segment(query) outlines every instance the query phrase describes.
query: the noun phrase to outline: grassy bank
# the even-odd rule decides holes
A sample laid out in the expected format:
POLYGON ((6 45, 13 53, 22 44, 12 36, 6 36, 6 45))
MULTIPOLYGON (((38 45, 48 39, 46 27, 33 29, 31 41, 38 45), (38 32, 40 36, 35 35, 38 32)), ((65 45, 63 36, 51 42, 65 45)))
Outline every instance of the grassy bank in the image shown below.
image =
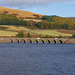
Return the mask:
POLYGON ((25 34, 26 35, 29 33, 34 36, 36 35, 36 36, 40 35, 44 36, 47 35, 52 36, 50 35, 55 36, 72 36, 73 33, 74 35, 75 30, 64 30, 60 29, 46 30, 38 30, 40 29, 36 30, 35 29, 33 30, 26 27, 20 26, 6 25, 0 25, 1 28, 0 28, 0 36, 16 36, 14 35, 21 31, 23 31, 25 34), (5 29, 1 29, 3 26, 4 28, 5 29))
POLYGON ((16 32, 6 31, 0 30, 0 36, 14 36, 18 33, 16 32))
POLYGON ((18 26, 8 25, 0 25, 0 27, 6 27, 7 32, 8 31, 12 31, 16 32, 21 31, 26 31, 31 30, 27 28, 22 26, 18 26))
POLYGON ((33 30, 29 32, 34 33, 38 35, 39 34, 44 35, 42 36, 48 35, 52 36, 50 35, 55 36, 72 36, 72 34, 64 33, 59 32, 55 30, 33 30))

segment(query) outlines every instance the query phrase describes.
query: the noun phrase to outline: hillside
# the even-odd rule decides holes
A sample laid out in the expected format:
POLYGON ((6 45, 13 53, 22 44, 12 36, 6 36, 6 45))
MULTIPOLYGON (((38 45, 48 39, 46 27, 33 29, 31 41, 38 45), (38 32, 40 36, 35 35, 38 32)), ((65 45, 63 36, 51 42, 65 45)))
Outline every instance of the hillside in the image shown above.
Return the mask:
POLYGON ((25 19, 28 18, 26 19, 35 18, 43 18, 41 17, 45 15, 43 15, 34 13, 27 11, 20 10, 7 8, 3 7, 0 7, 0 14, 4 14, 6 11, 6 14, 11 15, 15 15, 20 19, 25 19))
POLYGON ((26 38, 28 33, 29 33, 33 36, 32 37, 36 38, 37 37, 43 37, 47 35, 50 36, 54 36, 52 37, 57 36, 61 37, 59 36, 68 37, 73 36, 71 35, 75 33, 75 30, 67 30, 53 29, 47 30, 35 29, 31 30, 33 29, 29 29, 25 27, 19 26, 18 27, 16 26, 10 25, 12 26, 8 25, 1 25, 0 28, 0 37, 3 38, 1 37, 6 38, 6 37, 11 38, 12 36, 12 38, 16 37, 16 34, 19 34, 17 33, 23 31, 25 35, 25 39, 26 38))
POLYGON ((35 26, 41 29, 66 29, 75 30, 75 19, 67 18, 61 17, 54 15, 52 16, 43 16, 42 21, 37 23, 35 26))
POLYGON ((75 17, 69 17, 67 18, 75 19, 75 17))
POLYGON ((26 39, 29 32, 32 36, 33 37, 45 37, 45 36, 49 37, 49 36, 53 37, 57 37, 58 35, 58 37, 62 36, 64 37, 68 37, 73 36, 71 35, 75 33, 75 21, 74 19, 61 17, 54 15, 50 16, 38 14, 27 11, 13 9, 2 7, 0 7, 0 37, 16 37, 16 34, 18 34, 18 32, 24 32, 26 39), (66 28, 66 32, 65 30, 66 28))

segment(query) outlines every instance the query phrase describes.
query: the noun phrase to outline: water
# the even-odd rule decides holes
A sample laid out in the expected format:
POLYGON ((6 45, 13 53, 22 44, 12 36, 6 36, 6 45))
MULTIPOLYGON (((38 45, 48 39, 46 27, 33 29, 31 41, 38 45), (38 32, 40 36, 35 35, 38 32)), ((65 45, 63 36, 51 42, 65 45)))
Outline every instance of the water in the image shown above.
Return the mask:
POLYGON ((0 43, 0 75, 75 75, 75 44, 32 44, 16 43, 10 44, 12 43, 0 43))

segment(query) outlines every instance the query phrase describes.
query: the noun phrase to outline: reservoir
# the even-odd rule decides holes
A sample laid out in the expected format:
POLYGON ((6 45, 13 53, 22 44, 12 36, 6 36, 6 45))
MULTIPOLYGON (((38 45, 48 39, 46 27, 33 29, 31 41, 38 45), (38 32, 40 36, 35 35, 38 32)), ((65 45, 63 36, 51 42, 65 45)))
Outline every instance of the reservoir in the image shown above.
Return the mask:
POLYGON ((34 44, 26 43, 27 44, 23 43, 0 43, 0 75, 75 75, 75 44, 46 44, 48 43, 43 44, 41 43, 37 44, 33 43, 34 44))

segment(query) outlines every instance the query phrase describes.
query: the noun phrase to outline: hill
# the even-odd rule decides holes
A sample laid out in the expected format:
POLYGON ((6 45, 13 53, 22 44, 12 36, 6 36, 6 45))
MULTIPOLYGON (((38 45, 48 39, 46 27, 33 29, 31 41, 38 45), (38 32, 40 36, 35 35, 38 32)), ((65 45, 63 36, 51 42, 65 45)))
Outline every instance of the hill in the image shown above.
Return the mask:
POLYGON ((37 23, 36 26, 37 27, 41 29, 68 29, 75 30, 75 19, 67 18, 61 17, 54 15, 52 16, 43 16, 42 19, 43 21, 37 23))
POLYGON ((45 15, 37 14, 27 11, 20 10, 7 8, 3 7, 0 7, 0 25, 10 25, 21 26, 25 26, 29 28, 29 26, 32 30, 34 28, 35 29, 39 28, 40 29, 70 29, 75 30, 75 19, 72 19, 68 17, 68 18, 58 16, 54 15, 50 16, 45 15))
POLYGON ((75 19, 75 17, 69 17, 67 18, 75 19))
POLYGON ((75 20, 68 17, 69 18, 60 17, 55 15, 49 16, 38 14, 27 11, 20 10, 7 8, 3 7, 0 7, 0 37, 7 37, 5 36, 9 37, 7 36, 15 37, 17 33, 22 31, 23 33, 24 31, 26 38, 28 33, 29 33, 34 37, 43 37, 47 35, 50 36, 63 36, 65 37, 68 36, 66 37, 70 36, 68 37, 73 36, 71 35, 75 33, 75 20), (68 31, 63 30, 65 29, 68 31), (70 29, 73 31, 68 30, 70 29))
POLYGON ((43 15, 34 13, 27 11, 20 10, 7 8, 3 7, 0 7, 0 14, 15 15, 20 19, 29 19, 42 18, 42 16, 45 16, 43 15))

